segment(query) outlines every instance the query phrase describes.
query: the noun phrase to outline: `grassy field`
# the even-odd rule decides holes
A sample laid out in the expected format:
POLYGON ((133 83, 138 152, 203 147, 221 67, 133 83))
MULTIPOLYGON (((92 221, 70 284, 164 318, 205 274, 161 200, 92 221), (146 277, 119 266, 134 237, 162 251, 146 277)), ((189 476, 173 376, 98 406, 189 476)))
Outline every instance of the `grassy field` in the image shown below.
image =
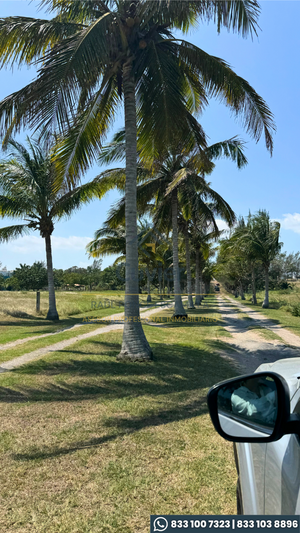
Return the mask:
MULTIPOLYGON (((246 299, 243 303, 248 306, 254 308, 274 321, 274 323, 282 325, 297 335, 300 335, 300 317, 295 317, 290 313, 294 306, 300 306, 300 284, 298 282, 292 284, 293 288, 284 290, 271 290, 269 293, 269 301, 270 305, 269 309, 262 309, 261 305, 264 299, 264 291, 257 292, 257 305, 253 305, 251 301, 251 294, 245 294, 246 299)), ((237 301, 241 301, 240 297, 237 301)), ((229 295, 232 299, 232 294, 229 295)))
MULTIPOLYGON (((44 292, 41 293, 41 314, 35 313, 35 300, 36 296, 34 292, 16 292, 0 291, 0 344, 14 341, 18 339, 50 333, 56 332, 84 322, 87 317, 102 317, 107 316, 124 311, 124 293, 117 291, 89 292, 57 292, 56 296, 58 312, 61 320, 58 322, 47 321, 45 318, 48 307, 48 293, 44 292)), ((143 294, 140 298, 141 305, 145 305, 146 301, 147 295, 143 294)), ((158 296, 154 294, 153 299, 154 304, 160 301, 158 296)))
MULTIPOLYGON (((77 343, 74 347, 50 355, 9 373, 0 374, 1 423, 0 442, 1 464, 1 501, 0 530, 9 533, 148 533, 150 514, 236 514, 235 491, 236 476, 231 444, 220 438, 213 429, 207 410, 206 395, 208 388, 218 381, 233 376, 235 371, 228 362, 217 355, 217 349, 222 346, 222 323, 217 320, 213 297, 205 299, 205 306, 190 313, 197 322, 164 324, 144 327, 154 353, 154 362, 146 364, 133 364, 116 361, 115 356, 120 351, 121 332, 114 332, 77 343)), ((166 320, 172 311, 167 311, 159 315, 166 320)))
MULTIPOLYGON (((63 318, 88 312, 93 309, 93 302, 101 300, 104 306, 111 307, 113 303, 117 307, 124 305, 124 292, 120 291, 106 291, 98 292, 94 291, 90 292, 86 291, 57 291, 56 295, 57 309, 60 317, 63 318)), ((45 318, 48 308, 48 294, 45 290, 41 292, 41 311, 38 315, 35 310, 36 293, 32 291, 0 291, 0 315, 15 318, 30 318, 40 316, 45 318)), ((147 294, 141 294, 139 298, 142 306, 146 304, 147 294)), ((155 303, 160 299, 159 295, 153 293, 152 298, 155 303)))

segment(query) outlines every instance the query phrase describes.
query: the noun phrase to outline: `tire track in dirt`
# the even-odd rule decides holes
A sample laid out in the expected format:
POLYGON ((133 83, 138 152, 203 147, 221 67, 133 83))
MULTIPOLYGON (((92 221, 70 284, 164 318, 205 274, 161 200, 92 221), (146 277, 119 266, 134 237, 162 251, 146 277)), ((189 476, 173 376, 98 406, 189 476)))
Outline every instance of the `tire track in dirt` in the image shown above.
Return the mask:
POLYGON ((231 337, 222 337, 222 343, 228 344, 228 351, 224 350, 220 355, 226 358, 232 363, 241 371, 245 373, 252 373, 261 364, 275 362, 275 360, 296 357, 300 357, 300 337, 292 333, 278 325, 276 325, 263 315, 231 299, 218 296, 218 307, 224 321, 223 328, 231 334, 231 337), (275 333, 288 343, 288 346, 279 340, 263 340, 259 333, 248 328, 254 325, 263 327, 275 333), (240 317, 240 311, 245 313, 252 319, 251 322, 240 317))
MULTIPOLYGON (((92 331, 79 335, 73 337, 42 348, 37 349, 31 352, 2 363, 0 367, 0 373, 6 372, 22 366, 22 365, 46 355, 52 352, 62 350, 81 340, 87 339, 111 331, 123 329, 124 325, 122 321, 124 317, 124 312, 101 318, 101 320, 114 321, 120 321, 119 323, 115 323, 107 326, 103 326, 92 331)), ((154 314, 169 307, 169 302, 168 305, 155 308, 142 313, 141 314, 141 318, 147 318, 153 314, 154 314)))

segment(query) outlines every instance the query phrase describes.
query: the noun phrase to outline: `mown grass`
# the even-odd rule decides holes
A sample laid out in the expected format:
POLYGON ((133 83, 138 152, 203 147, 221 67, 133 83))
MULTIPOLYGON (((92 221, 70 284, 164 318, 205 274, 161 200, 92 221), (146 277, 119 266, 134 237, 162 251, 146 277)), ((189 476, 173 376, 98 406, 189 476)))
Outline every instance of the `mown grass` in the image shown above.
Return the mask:
MULTIPOLYGON (((48 307, 48 293, 44 292, 41 293, 41 315, 35 312, 35 292, 16 292, 0 291, 0 344, 11 342, 15 340, 33 336, 56 332, 82 322, 85 317, 102 317, 124 311, 124 293, 117 291, 91 292, 57 292, 57 306, 60 318, 59 322, 47 321, 45 318, 48 307)), ((142 306, 146 304, 147 295, 144 294, 139 297, 142 306)), ((159 303, 160 299, 158 295, 153 295, 153 302, 154 305, 159 303)))
MULTIPOLYGON (((133 364, 115 361, 121 342, 121 333, 113 332, 85 341, 78 342, 72 349, 63 350, 8 373, 0 374, 1 426, 0 439, 1 467, 1 501, 0 530, 8 532, 69 533, 148 533, 150 514, 235 514, 235 488, 236 476, 231 444, 220 438, 214 430, 207 411, 206 394, 209 387, 218 381, 231 377, 236 373, 228 362, 217 355, 220 322, 199 322, 197 326, 190 324, 165 324, 159 327, 145 325, 145 330, 154 352, 154 361, 147 364, 133 364)), ((211 315, 208 305, 197 312, 199 316, 211 315)))
MULTIPOLYGON (((97 319, 114 314, 123 312, 123 308, 115 307, 93 310, 85 314, 77 315, 76 318, 72 317, 67 318, 55 323, 42 319, 29 319, 11 320, 7 321, 4 319, 0 320, 0 344, 5 344, 20 339, 24 339, 45 334, 53 333, 57 333, 57 335, 53 336, 53 339, 57 339, 61 331, 79 324, 83 324, 86 325, 89 318, 97 319)), ((82 328, 75 330, 77 332, 83 332, 82 328)), ((74 329, 72 335, 80 334, 74 332, 74 329)), ((47 338, 49 343, 49 337, 47 338)))
POLYGON ((87 333, 94 330, 104 326, 105 324, 97 323, 99 324, 88 324, 74 330, 68 330, 64 332, 49 336, 35 339, 16 346, 10 348, 6 348, 0 351, 0 364, 4 362, 20 356, 31 352, 38 349, 55 344, 61 341, 70 339, 82 334, 87 333))

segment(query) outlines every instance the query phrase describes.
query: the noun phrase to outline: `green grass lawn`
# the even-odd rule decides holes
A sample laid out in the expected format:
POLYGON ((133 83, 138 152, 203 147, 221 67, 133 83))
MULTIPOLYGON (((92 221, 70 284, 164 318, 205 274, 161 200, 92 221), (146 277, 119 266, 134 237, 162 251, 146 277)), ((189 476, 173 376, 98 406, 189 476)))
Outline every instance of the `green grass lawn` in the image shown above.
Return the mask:
MULTIPOLYGON (((144 326, 154 353, 154 361, 147 364, 117 362, 115 357, 120 349, 122 332, 112 332, 80 343, 8 373, 0 374, 1 423, 0 428, 1 478, 0 488, 1 498, 0 531, 24 533, 144 533, 149 532, 149 514, 236 514, 235 491, 236 475, 231 444, 220 438, 214 430, 207 411, 206 396, 208 388, 217 382, 235 375, 235 370, 215 352, 222 343, 222 322, 201 321, 188 323, 167 323, 160 326, 144 326)), ((191 311, 194 317, 215 318, 214 298, 209 298, 199 310, 191 311)))

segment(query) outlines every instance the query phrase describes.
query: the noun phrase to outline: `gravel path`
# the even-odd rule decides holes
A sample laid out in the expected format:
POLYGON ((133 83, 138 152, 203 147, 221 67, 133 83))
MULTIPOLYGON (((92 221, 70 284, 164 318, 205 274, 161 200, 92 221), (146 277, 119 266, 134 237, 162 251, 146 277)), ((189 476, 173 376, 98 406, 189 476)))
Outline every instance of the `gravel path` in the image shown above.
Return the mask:
POLYGON ((262 314, 240 303, 228 298, 218 297, 218 304, 222 317, 225 322, 225 328, 233 337, 222 337, 222 341, 228 344, 231 349, 229 353, 225 351, 219 354, 232 362, 241 371, 245 373, 252 373, 260 364, 272 362, 281 359, 300 356, 300 337, 292 333, 280 326, 276 325, 262 314), (261 326, 272 331, 282 339, 285 343, 275 340, 263 340, 259 333, 248 328, 254 325, 261 326), (246 320, 239 315, 241 311, 247 314, 252 320, 246 320))
MULTIPOLYGON (((2 363, 0 367, 0 373, 9 371, 19 367, 29 362, 39 358, 49 353, 64 349, 77 342, 78 341, 93 337, 105 333, 116 330, 123 329, 123 324, 124 312, 101 318, 101 320, 112 321, 115 323, 113 324, 98 328, 90 332, 72 337, 72 338, 61 341, 46 347, 40 348, 31 352, 27 353, 8 361, 2 363)), ((153 314, 154 314, 169 307, 170 303, 169 301, 168 305, 158 307, 141 313, 141 318, 147 318, 153 314)), ((34 337, 34 339, 41 338, 49 335, 53 335, 53 333, 34 337)), ((72 329, 81 326, 81 324, 66 329, 72 329)), ((7 348, 13 343, 9 343, 4 346, 7 348)), ((18 341, 14 341, 15 343, 19 344, 18 341)), ((61 330, 60 333, 65 330, 61 330)))

